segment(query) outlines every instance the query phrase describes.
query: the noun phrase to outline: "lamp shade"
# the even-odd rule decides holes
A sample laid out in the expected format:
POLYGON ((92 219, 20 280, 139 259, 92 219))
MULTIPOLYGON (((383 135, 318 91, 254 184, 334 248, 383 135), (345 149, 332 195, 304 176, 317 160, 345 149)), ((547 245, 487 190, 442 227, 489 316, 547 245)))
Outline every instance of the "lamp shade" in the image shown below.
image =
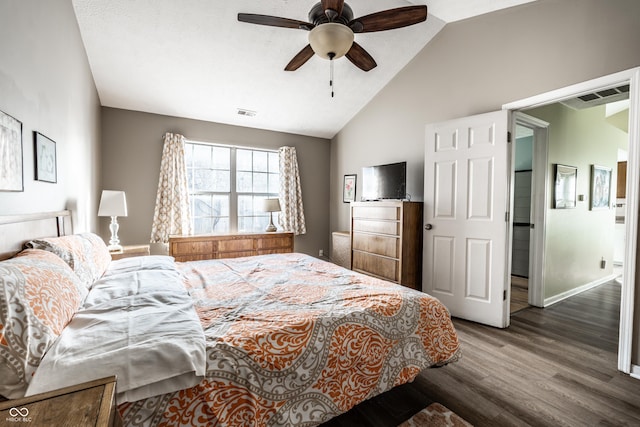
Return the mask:
POLYGON ((267 212, 279 212, 281 209, 280 205, 279 200, 278 198, 267 198, 262 201, 262 211, 267 212))
POLYGON ((313 28, 309 34, 309 42, 314 52, 319 56, 325 59, 336 59, 345 55, 350 49, 354 40, 354 34, 352 30, 345 25, 337 23, 324 23, 313 28))
POLYGON ((107 216, 111 217, 116 216, 127 216, 127 208, 125 192, 121 191, 103 190, 98 212, 98 216, 107 216))

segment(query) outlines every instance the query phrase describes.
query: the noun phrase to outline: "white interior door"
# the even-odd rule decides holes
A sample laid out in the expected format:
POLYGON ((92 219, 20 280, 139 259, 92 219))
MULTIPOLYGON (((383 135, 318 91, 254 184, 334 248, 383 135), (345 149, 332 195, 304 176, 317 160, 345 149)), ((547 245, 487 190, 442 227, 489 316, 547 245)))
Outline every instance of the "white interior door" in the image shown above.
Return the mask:
POLYGON ((507 213, 510 205, 509 186, 509 148, 508 139, 509 111, 499 111, 426 126, 425 153, 424 213, 425 225, 424 236, 423 291, 436 297, 445 304, 453 316, 501 328, 509 325, 508 308, 510 256, 508 228, 510 224, 507 213))

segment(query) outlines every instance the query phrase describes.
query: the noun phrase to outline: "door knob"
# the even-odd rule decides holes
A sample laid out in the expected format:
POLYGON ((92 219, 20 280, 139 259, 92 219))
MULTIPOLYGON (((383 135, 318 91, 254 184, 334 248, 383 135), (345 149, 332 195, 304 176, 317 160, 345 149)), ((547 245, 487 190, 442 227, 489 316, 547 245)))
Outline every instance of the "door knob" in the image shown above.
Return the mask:
POLYGON ((431 230, 433 228, 432 224, 427 224, 424 226, 425 230, 431 230))

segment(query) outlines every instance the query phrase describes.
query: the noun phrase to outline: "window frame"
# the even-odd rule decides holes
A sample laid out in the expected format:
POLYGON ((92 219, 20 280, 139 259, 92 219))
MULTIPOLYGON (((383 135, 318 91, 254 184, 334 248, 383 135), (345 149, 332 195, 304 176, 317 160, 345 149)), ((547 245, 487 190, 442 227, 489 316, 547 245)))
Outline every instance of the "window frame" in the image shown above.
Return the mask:
MULTIPOLYGON (((269 176, 267 176, 267 192, 246 192, 238 191, 237 186, 237 175, 238 171, 237 154, 238 150, 243 150, 253 152, 262 152, 267 153, 267 172, 255 170, 252 157, 252 163, 250 172, 257 173, 276 174, 279 181, 279 168, 274 172, 269 167, 269 154, 278 154, 278 150, 211 142, 207 142, 192 140, 185 140, 185 151, 190 146, 199 145, 229 149, 229 192, 198 190, 193 189, 193 182, 188 182, 188 189, 190 200, 190 206, 193 211, 194 205, 193 196, 202 195, 216 195, 227 196, 229 199, 229 213, 228 220, 229 226, 227 231, 221 231, 209 230, 197 234, 228 233, 253 233, 264 232, 264 228, 259 230, 255 229, 239 231, 240 220, 239 211, 239 197, 246 195, 261 198, 279 197, 279 184, 277 193, 269 193, 269 176)), ((242 216, 244 217, 265 218, 268 225, 270 214, 266 212, 260 212, 255 209, 256 205, 254 201, 252 211, 253 215, 242 216)), ((279 232, 281 228, 278 223, 278 212, 274 212, 273 221, 279 232)), ((186 162, 187 173, 194 170, 193 161, 191 165, 186 162)), ((192 226, 195 233, 195 215, 192 211, 191 220, 192 226)), ((193 174, 188 173, 188 176, 193 176, 193 174)), ((227 218, 221 216, 218 218, 227 218)))

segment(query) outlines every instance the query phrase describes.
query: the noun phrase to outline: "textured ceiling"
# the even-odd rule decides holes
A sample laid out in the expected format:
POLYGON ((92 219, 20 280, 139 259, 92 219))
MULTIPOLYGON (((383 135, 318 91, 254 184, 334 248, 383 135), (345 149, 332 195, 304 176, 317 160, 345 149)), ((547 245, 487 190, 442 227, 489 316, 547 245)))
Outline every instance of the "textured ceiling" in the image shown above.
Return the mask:
POLYGON ((415 4, 427 4, 430 13, 427 21, 410 27, 376 33, 356 34, 356 41, 372 55, 379 66, 367 73, 361 71, 344 58, 335 61, 334 78, 335 97, 331 98, 329 86, 329 62, 315 56, 295 72, 282 71, 290 59, 308 43, 308 31, 270 27, 237 22, 238 12, 279 16, 305 21, 314 1, 287 0, 233 1, 189 0, 72 0, 101 103, 105 106, 320 137, 331 138, 387 84, 447 23, 532 1, 528 0, 438 0, 416 1, 394 0, 352 0, 348 2, 357 17, 387 9, 415 4), (238 109, 256 111, 255 116, 238 115, 238 109))

